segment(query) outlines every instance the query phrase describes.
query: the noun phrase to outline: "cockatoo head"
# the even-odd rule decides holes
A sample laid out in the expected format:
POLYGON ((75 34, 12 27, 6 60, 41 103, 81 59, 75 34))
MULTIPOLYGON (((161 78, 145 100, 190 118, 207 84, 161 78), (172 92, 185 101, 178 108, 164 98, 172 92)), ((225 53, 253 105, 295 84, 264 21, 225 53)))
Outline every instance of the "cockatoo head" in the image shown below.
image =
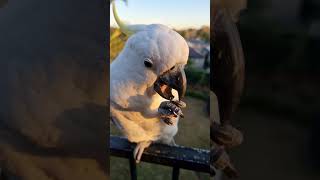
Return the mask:
POLYGON ((189 53, 189 49, 187 44, 183 37, 173 30, 163 25, 158 24, 144 25, 126 25, 118 18, 114 3, 113 1, 113 10, 114 16, 122 32, 130 36, 126 43, 125 47, 119 55, 121 58, 117 58, 118 61, 122 61, 121 63, 135 69, 135 76, 142 77, 143 81, 151 86, 153 86, 152 91, 157 93, 165 99, 172 100, 174 97, 172 93, 172 89, 175 89, 178 93, 180 99, 184 96, 186 89, 186 78, 184 70, 184 67, 187 63, 189 53))

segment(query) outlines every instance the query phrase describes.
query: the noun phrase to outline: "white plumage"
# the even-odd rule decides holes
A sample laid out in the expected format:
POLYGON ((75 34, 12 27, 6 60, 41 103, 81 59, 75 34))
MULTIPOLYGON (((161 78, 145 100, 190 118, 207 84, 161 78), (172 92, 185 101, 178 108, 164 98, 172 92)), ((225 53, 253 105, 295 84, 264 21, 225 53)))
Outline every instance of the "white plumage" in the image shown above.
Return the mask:
POLYGON ((188 55, 188 47, 184 39, 177 33, 162 25, 150 25, 143 31, 141 31, 129 38, 123 50, 116 59, 112 62, 110 74, 111 74, 110 82, 111 112, 112 116, 120 125, 124 133, 131 142, 137 142, 149 140, 164 140, 168 135, 171 139, 177 130, 176 124, 173 126, 169 126, 160 120, 157 113, 161 102, 166 100, 156 93, 153 88, 153 84, 159 75, 170 69, 174 65, 179 63, 186 64, 188 55), (144 66, 144 58, 148 58, 154 59, 155 69, 150 70, 144 66), (117 104, 115 108, 113 102, 117 104), (118 108, 118 104, 122 109, 118 108), (165 132, 168 134, 163 134, 165 132))
POLYGON ((183 66, 187 63, 189 50, 187 43, 178 33, 163 25, 156 24, 150 25, 135 25, 135 28, 140 30, 129 38, 123 50, 111 64, 110 79, 110 83, 111 117, 129 141, 140 144, 144 144, 142 150, 150 144, 150 142, 157 141, 164 143, 171 143, 178 130, 177 124, 179 117, 174 119, 171 126, 163 122, 160 118, 158 111, 160 103, 167 100, 156 93, 153 86, 158 77, 177 65, 183 66), (150 69, 143 64, 146 58, 151 59, 154 64, 150 69))

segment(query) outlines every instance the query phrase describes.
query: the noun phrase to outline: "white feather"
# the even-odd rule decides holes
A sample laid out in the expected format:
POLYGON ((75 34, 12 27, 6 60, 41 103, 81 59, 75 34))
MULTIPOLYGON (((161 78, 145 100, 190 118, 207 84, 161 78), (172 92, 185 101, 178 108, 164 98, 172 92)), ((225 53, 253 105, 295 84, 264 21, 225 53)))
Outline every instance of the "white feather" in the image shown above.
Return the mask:
MULTIPOLYGON (((165 143, 169 143, 177 132, 178 119, 174 120, 174 123, 171 127, 160 120, 157 110, 161 102, 166 101, 153 90, 153 85, 159 75, 170 69, 173 66, 177 64, 187 64, 189 49, 185 40, 176 32, 163 25, 154 24, 146 26, 143 30, 131 36, 128 40, 124 48, 117 58, 112 62, 111 67, 110 95, 111 101, 111 116, 120 127, 125 136, 132 142, 151 141, 160 141, 165 143), (144 66, 144 58, 150 58, 153 62, 153 68, 149 69, 144 66)), ((175 98, 178 93, 174 92, 175 98)))

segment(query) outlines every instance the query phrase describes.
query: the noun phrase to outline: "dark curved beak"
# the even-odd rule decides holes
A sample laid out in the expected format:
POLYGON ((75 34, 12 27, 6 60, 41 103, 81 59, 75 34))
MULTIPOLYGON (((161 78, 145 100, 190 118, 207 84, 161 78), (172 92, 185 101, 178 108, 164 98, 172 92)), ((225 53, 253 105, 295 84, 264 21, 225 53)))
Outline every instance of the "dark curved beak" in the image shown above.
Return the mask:
POLYGON ((174 97, 172 93, 172 89, 175 89, 178 93, 179 97, 178 98, 180 101, 184 96, 186 92, 187 82, 185 73, 183 65, 176 65, 174 69, 170 70, 159 76, 155 83, 154 84, 154 90, 162 97, 171 101, 174 97))

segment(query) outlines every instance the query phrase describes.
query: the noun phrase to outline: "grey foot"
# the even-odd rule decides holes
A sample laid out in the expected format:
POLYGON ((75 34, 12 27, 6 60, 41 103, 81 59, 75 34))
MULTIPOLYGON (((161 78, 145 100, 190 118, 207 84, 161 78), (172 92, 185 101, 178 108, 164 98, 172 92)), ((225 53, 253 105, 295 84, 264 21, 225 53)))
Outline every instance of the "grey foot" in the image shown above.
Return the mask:
POLYGON ((144 149, 150 146, 151 142, 152 141, 145 141, 141 142, 137 143, 137 144, 133 152, 133 155, 136 161, 136 163, 139 163, 142 155, 144 151, 144 149))
POLYGON ((182 117, 183 118, 184 116, 181 109, 182 108, 186 107, 186 105, 184 102, 180 101, 165 101, 161 103, 158 109, 158 111, 162 120, 167 124, 169 125, 173 125, 173 124, 172 120, 178 117, 182 117))

